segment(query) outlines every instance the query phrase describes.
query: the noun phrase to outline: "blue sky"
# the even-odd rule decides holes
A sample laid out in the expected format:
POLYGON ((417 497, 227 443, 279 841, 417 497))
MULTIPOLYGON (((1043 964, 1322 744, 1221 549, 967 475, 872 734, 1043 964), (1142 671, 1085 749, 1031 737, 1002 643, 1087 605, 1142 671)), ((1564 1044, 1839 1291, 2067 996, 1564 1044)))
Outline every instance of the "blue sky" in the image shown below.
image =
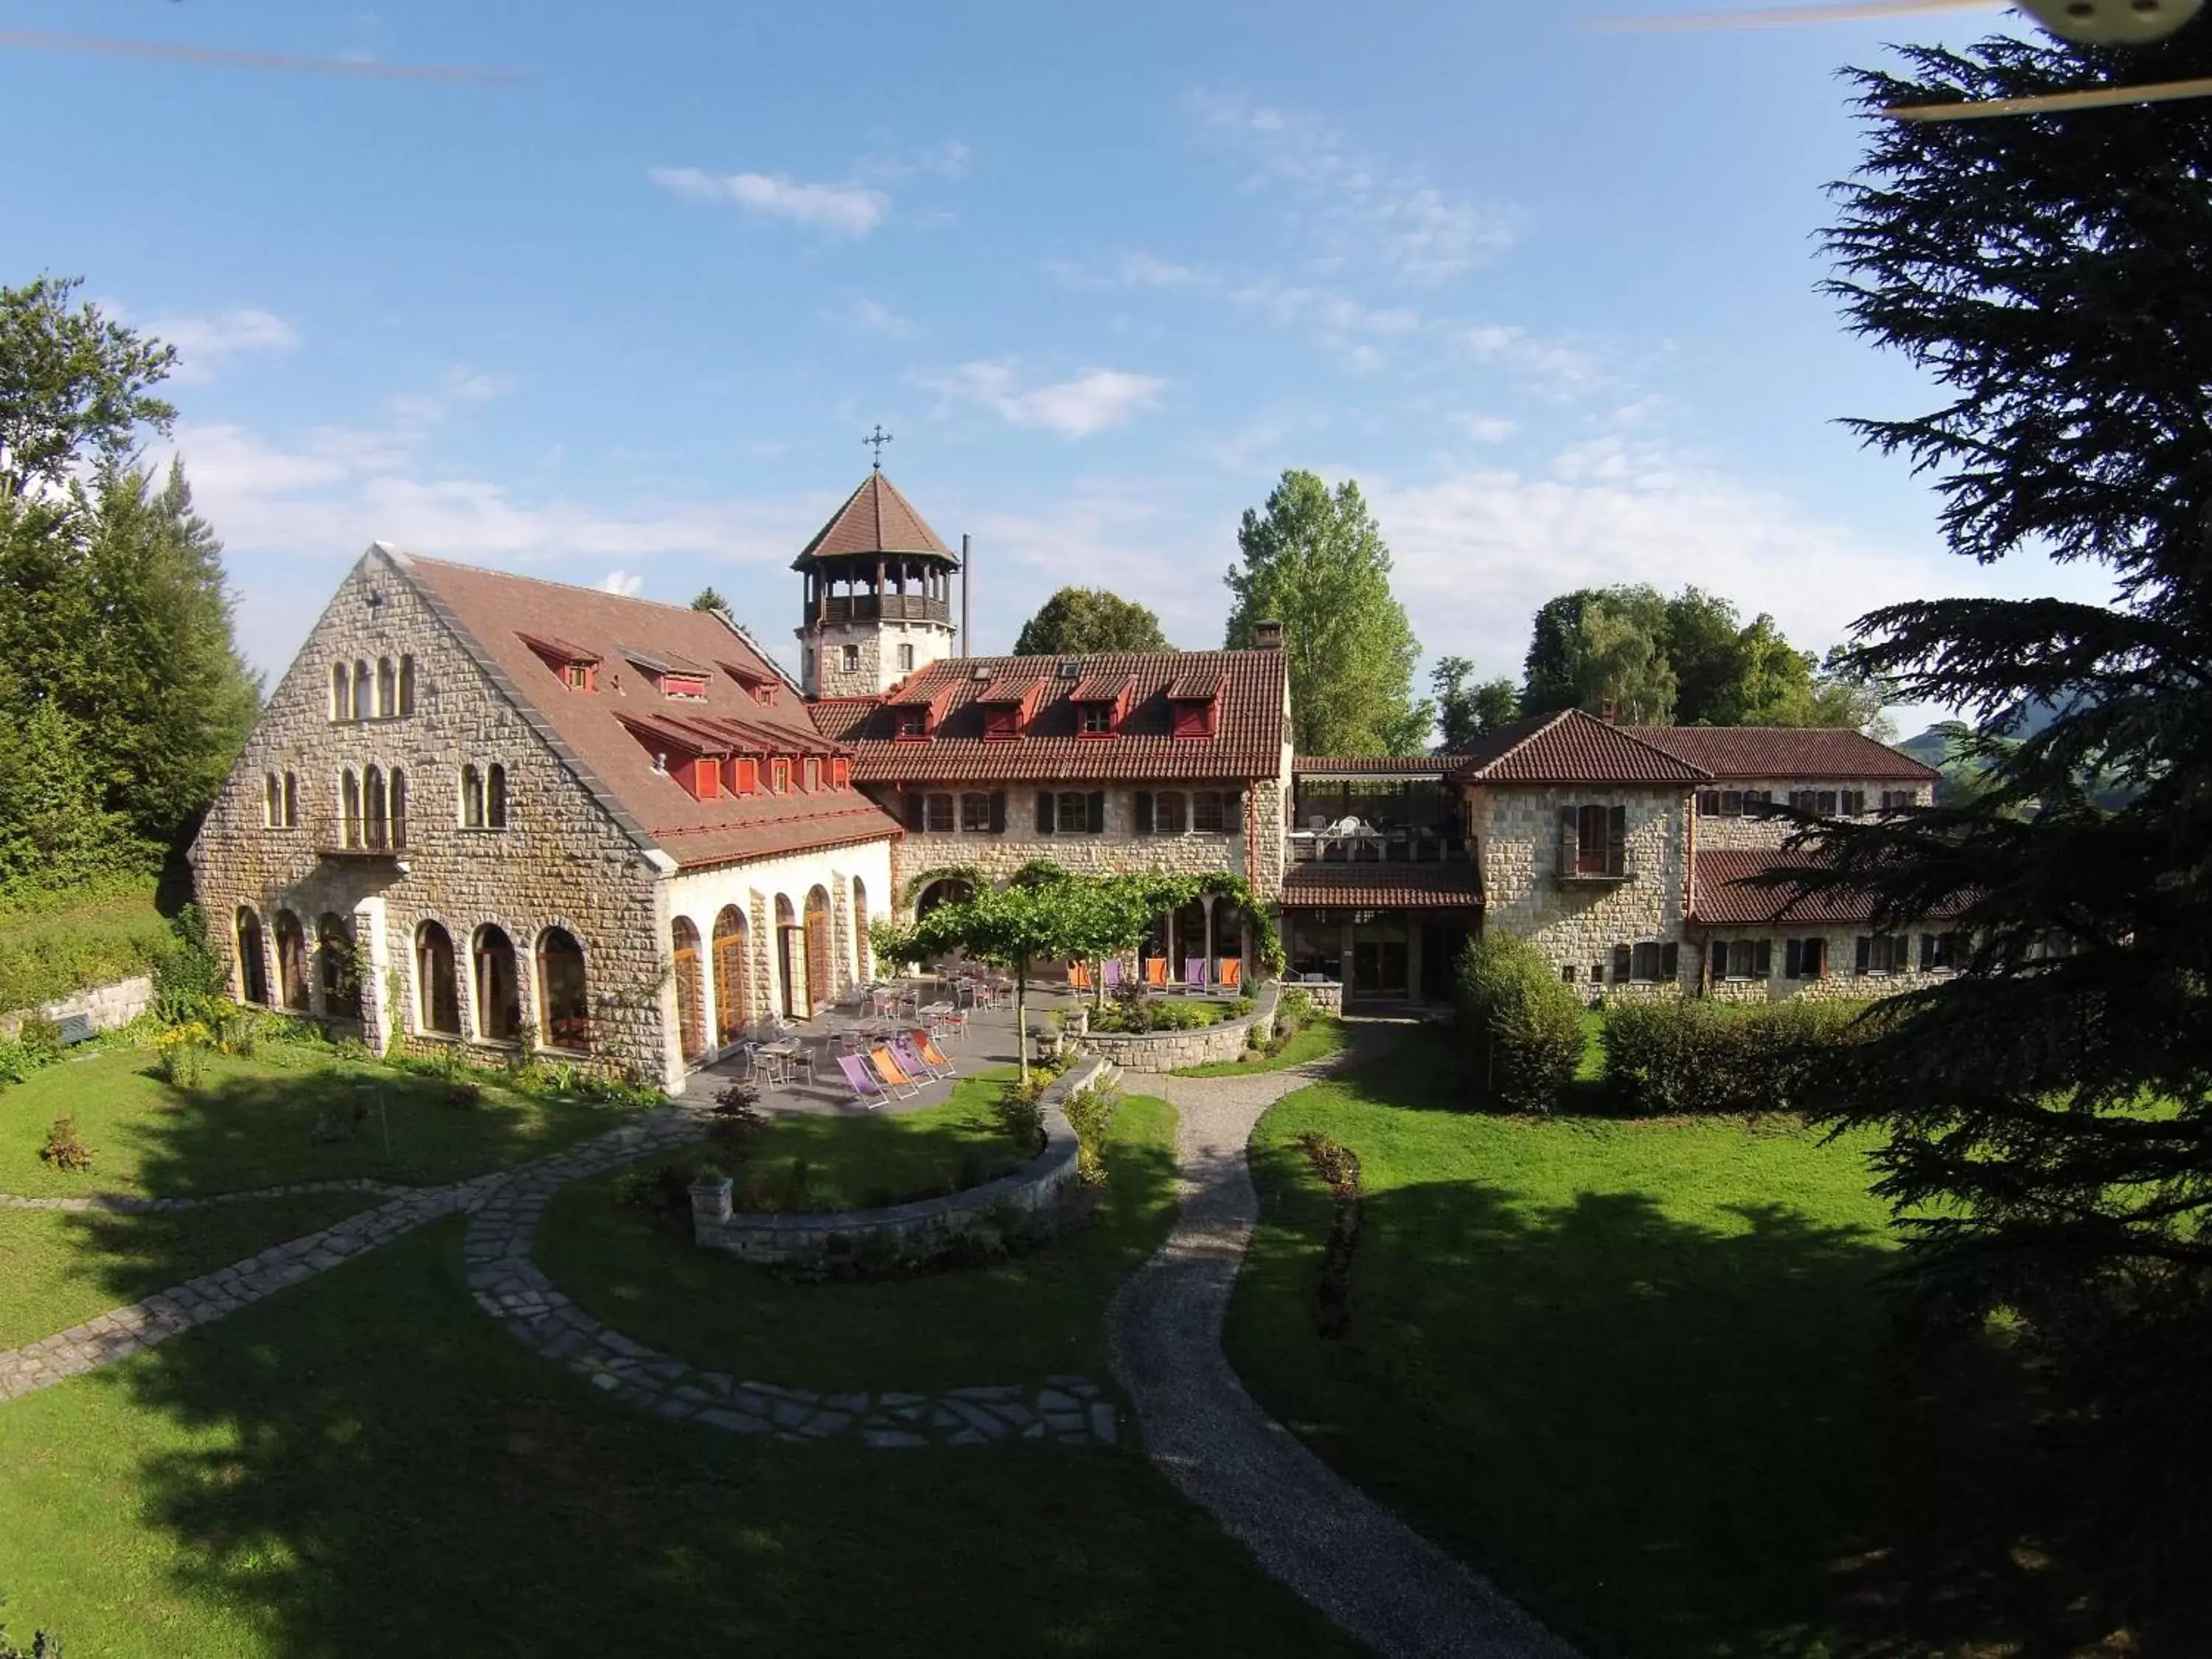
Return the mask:
POLYGON ((1833 417, 1917 409, 1929 395, 1900 364, 1844 336, 1815 287, 1823 185, 1851 167, 1858 140, 1833 72, 1897 38, 1970 40, 2001 13, 1719 33, 1593 35, 1575 21, 1653 1, 1431 4, 784 6, 391 3, 372 12, 299 0, 0 0, 0 27, 357 59, 522 68, 533 78, 500 86, 335 78, 0 46, 0 280, 81 272, 91 293, 185 349, 175 445, 228 550, 249 653, 281 670, 342 570, 370 540, 682 602, 710 581, 787 654, 799 600, 789 558, 864 471, 872 422, 895 433, 885 467, 947 539, 977 539, 976 648, 1003 651, 1030 609, 1062 582, 1106 584, 1157 609, 1176 644, 1218 643, 1237 516, 1290 465, 1359 479, 1396 554, 1399 588, 1425 648, 1516 673, 1535 605, 1588 581, 1698 582, 1823 648, 1869 605, 1916 594, 2051 587, 2045 568, 1978 569, 1941 551, 1925 485, 1856 446, 1833 417))

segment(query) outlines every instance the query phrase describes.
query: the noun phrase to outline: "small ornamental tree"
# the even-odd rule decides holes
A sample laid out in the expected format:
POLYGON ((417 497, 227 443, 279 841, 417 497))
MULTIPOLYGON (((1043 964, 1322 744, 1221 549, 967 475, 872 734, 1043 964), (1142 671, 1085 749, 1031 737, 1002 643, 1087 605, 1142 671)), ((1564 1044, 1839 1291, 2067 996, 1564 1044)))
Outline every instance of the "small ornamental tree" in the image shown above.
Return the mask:
POLYGON ((1517 937, 1487 931, 1469 940, 1458 965, 1458 999, 1463 1023, 1478 1041, 1478 1059, 1489 1101, 1516 1111, 1549 1112, 1577 1069, 1585 1045, 1581 1005, 1534 945, 1517 937))

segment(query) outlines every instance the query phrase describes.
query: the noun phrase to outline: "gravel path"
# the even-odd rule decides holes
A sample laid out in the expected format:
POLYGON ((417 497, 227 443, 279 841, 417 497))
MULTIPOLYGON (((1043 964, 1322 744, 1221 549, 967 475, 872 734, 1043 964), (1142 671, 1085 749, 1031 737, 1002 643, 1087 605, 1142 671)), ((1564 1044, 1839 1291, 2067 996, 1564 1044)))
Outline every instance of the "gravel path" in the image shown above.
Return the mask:
POLYGON ((1577 1659, 1572 1649, 1324 1463, 1260 1407, 1237 1377, 1221 1346, 1224 1312, 1258 1213, 1244 1149, 1261 1114, 1279 1098, 1334 1066, 1359 1060, 1391 1040, 1387 1027, 1362 1030, 1351 1054, 1332 1061, 1273 1074, 1211 1079, 1146 1078, 1144 1086, 1177 1107, 1180 1218, 1160 1253, 1118 1293, 1109 1316, 1113 1372, 1133 1401, 1149 1453, 1181 1492, 1208 1510, 1275 1576, 1376 1650, 1389 1656, 1464 1656, 1470 1659, 1577 1659))

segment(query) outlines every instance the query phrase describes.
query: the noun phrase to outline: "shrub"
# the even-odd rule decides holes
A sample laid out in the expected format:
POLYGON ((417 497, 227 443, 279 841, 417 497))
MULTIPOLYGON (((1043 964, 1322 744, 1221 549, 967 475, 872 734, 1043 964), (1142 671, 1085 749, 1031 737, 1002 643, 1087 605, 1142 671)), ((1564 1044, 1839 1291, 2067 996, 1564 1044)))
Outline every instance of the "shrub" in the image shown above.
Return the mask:
POLYGON ((204 916, 197 904, 186 904, 170 924, 173 939, 153 971, 154 1010, 164 1023, 173 1025, 201 1019, 212 1002, 226 994, 228 977, 224 964, 209 941, 204 916))
POLYGON ((1516 1111, 1549 1111, 1577 1070, 1585 1046, 1581 1004, 1533 943, 1504 933, 1485 932, 1469 941, 1458 966, 1458 995, 1462 1023, 1475 1040, 1476 1086, 1489 1103, 1516 1111))
POLYGON ((24 1019, 15 1038, 0 1038, 0 1084, 22 1082, 31 1073, 61 1058, 64 1048, 59 1027, 51 1021, 32 1016, 24 1019))
POLYGON ((195 1019, 164 1030, 155 1040, 158 1075, 173 1086, 185 1091, 197 1086, 204 1073, 205 1056, 214 1040, 209 1028, 195 1019))
POLYGON ((1349 1333, 1352 1261, 1357 1249, 1364 1218, 1364 1200, 1361 1163, 1356 1153, 1323 1133, 1308 1131, 1295 1137, 1312 1168, 1329 1188, 1333 1201, 1332 1229, 1324 1249, 1322 1271, 1316 1287, 1316 1331, 1325 1340, 1342 1340, 1349 1333))
POLYGON ((1104 1149, 1115 1118, 1124 1097, 1119 1089, 1111 1085, 1094 1087, 1069 1097, 1063 1109, 1079 1143, 1078 1176, 1086 1185, 1103 1185, 1106 1173, 1104 1149))
POLYGON ((50 1127, 46 1143, 40 1154, 41 1160, 65 1171, 78 1172, 89 1171, 94 1166, 95 1153, 82 1139, 72 1117, 63 1117, 54 1120, 50 1127))
POLYGON ((1747 1005, 1681 1000, 1616 1005, 1607 1012, 1602 1034, 1607 1085, 1620 1110, 1643 1115, 1730 1114, 1749 1116, 1763 1112, 1803 1110, 1844 1048, 1857 1040, 1855 1008, 1795 998, 1779 1004, 1747 1005))
POLYGON ((617 1204, 640 1210, 657 1218, 683 1217, 688 1218, 691 1212, 690 1188, 697 1174, 693 1166, 680 1161, 629 1170, 618 1180, 614 1193, 617 1204))
POLYGON ((1025 1089, 1016 1084, 1002 1088, 993 1109, 1002 1131, 1025 1158, 1036 1153, 1043 1138, 1041 1087, 1025 1089))

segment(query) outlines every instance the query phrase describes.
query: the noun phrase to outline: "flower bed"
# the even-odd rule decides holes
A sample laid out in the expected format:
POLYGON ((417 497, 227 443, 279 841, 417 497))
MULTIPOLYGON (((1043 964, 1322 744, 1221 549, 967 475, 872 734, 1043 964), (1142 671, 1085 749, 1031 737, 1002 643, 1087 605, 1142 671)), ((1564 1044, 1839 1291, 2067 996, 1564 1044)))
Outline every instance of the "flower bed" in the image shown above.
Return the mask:
MULTIPOLYGON (((1158 1072, 1234 1060, 1248 1048, 1253 1029, 1273 1030, 1279 988, 1271 981, 1257 988, 1251 1013, 1223 1018, 1194 1030, 1153 1030, 1140 1034, 1093 1030, 1079 1039, 1083 1047, 1128 1071, 1158 1072)), ((1216 1003, 1212 1006, 1227 1010, 1228 1005, 1216 1003)))

